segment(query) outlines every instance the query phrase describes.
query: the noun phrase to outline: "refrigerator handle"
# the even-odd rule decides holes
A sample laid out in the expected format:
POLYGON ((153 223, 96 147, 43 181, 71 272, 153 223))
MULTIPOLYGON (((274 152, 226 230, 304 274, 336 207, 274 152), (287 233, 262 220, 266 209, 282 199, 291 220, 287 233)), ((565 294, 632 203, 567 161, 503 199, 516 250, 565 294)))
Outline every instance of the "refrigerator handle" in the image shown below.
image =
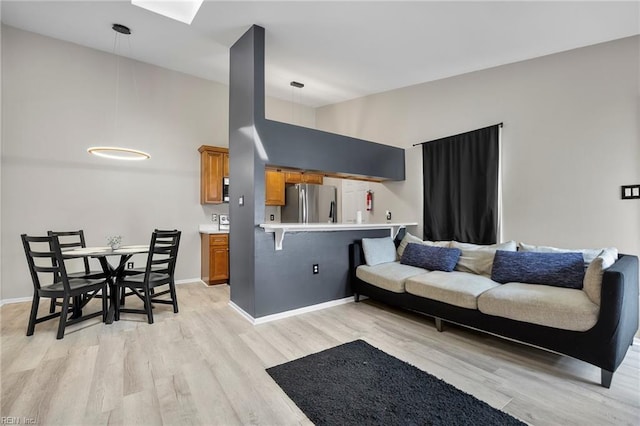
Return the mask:
POLYGON ((300 188, 299 194, 300 200, 300 205, 302 209, 302 223, 306 223, 308 222, 307 213, 307 199, 306 192, 304 188, 300 188))
POLYGON ((330 205, 329 218, 330 220, 328 221, 335 223, 336 221, 336 205, 335 201, 331 201, 330 205))

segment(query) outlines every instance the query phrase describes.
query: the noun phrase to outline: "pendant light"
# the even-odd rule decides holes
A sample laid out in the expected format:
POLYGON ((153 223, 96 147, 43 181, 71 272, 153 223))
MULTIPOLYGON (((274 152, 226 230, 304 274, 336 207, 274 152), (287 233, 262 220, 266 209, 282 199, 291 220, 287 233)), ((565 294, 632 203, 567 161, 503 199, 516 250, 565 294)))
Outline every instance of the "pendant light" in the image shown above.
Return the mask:
POLYGON ((304 86, 304 84, 296 81, 292 81, 290 82, 291 90, 291 97, 292 119, 292 124, 296 124, 295 109, 296 104, 301 101, 298 98, 297 103, 294 94, 297 88, 298 89, 302 89, 304 86))
MULTIPOLYGON (((88 148, 87 152, 94 155, 106 158, 121 160, 144 160, 150 158, 150 154, 136 149, 111 146, 97 146, 88 148)), ((117 133, 118 123, 119 84, 120 74, 120 56, 116 54, 116 48, 118 44, 118 37, 121 35, 131 35, 131 30, 127 27, 120 24, 113 24, 112 27, 115 33, 113 53, 116 57, 116 77, 115 100, 114 135, 114 139, 117 133)))

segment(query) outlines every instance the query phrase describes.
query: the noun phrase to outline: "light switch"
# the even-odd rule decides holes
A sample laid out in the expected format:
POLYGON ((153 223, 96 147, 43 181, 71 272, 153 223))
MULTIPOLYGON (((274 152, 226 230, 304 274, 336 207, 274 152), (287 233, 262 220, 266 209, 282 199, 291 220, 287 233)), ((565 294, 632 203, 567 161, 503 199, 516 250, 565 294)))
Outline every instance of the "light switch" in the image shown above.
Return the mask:
POLYGON ((239 206, 243 206, 244 204, 244 196, 240 196, 238 200, 238 202, 239 206))
POLYGON ((640 185, 625 185, 621 187, 621 198, 624 199, 640 199, 640 185))

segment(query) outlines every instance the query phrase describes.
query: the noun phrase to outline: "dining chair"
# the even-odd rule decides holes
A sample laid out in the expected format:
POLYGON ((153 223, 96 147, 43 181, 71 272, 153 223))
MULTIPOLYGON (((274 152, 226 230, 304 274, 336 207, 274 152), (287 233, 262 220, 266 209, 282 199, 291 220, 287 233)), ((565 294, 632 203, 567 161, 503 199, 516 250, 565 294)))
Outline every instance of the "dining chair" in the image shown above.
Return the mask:
POLYGON ((106 295, 107 282, 106 278, 97 279, 81 278, 70 278, 67 272, 59 241, 57 236, 28 236, 22 233, 21 237, 34 288, 34 292, 27 332, 27 336, 33 335, 36 324, 58 317, 59 321, 57 339, 63 339, 66 326, 98 316, 102 315, 102 321, 106 321, 107 309, 107 297, 102 297, 102 310, 84 315, 79 314, 82 310, 95 296, 99 291, 106 295), (62 299, 62 307, 60 312, 55 312, 43 317, 37 318, 40 299, 42 297, 54 299, 62 299), (75 298, 78 302, 71 305, 71 298, 75 298), (72 314, 71 319, 67 318, 72 314))
POLYGON ((149 325, 153 323, 152 303, 172 305, 174 313, 178 313, 178 304, 176 295, 174 278, 181 231, 175 230, 168 231, 164 230, 153 230, 146 265, 143 272, 128 270, 123 271, 116 279, 116 286, 121 295, 117 300, 115 312, 115 319, 119 321, 121 312, 146 314, 149 325), (135 295, 143 301, 145 309, 135 309, 122 307, 124 296, 135 295), (167 285, 169 288, 158 292, 155 288, 167 285), (169 299, 159 297, 169 294, 169 299), (128 288, 130 292, 126 293, 128 288))
MULTIPOLYGON (((58 236, 61 250, 77 248, 85 248, 86 244, 83 229, 76 231, 49 231, 46 233, 50 236, 58 236)), ((84 257, 85 258, 73 260, 76 262, 83 261, 83 270, 72 272, 67 271, 68 277, 73 278, 102 279, 106 277, 106 275, 103 270, 91 270, 90 267, 88 258, 84 257)), ((56 299, 52 297, 50 305, 50 313, 55 313, 56 299)))

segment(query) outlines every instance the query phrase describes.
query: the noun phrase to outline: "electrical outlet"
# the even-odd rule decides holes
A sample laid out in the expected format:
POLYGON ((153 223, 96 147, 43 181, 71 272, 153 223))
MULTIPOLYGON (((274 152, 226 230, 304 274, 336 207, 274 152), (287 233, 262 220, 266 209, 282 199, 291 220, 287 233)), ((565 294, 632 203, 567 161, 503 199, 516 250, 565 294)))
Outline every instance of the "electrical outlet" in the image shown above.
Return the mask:
POLYGON ((274 214, 270 214, 270 221, 274 221, 275 220, 275 216, 274 214))
POLYGON ((313 274, 318 274, 319 272, 319 264, 313 264, 313 267, 312 268, 313 274))
POLYGON ((134 262, 127 262, 127 269, 133 269, 134 267, 134 262))
POLYGON ((211 221, 215 223, 216 222, 218 222, 218 215, 216 213, 212 213, 211 220, 211 221))
POLYGON ((391 211, 388 211, 387 209, 386 214, 386 220, 391 220, 392 216, 391 211))

